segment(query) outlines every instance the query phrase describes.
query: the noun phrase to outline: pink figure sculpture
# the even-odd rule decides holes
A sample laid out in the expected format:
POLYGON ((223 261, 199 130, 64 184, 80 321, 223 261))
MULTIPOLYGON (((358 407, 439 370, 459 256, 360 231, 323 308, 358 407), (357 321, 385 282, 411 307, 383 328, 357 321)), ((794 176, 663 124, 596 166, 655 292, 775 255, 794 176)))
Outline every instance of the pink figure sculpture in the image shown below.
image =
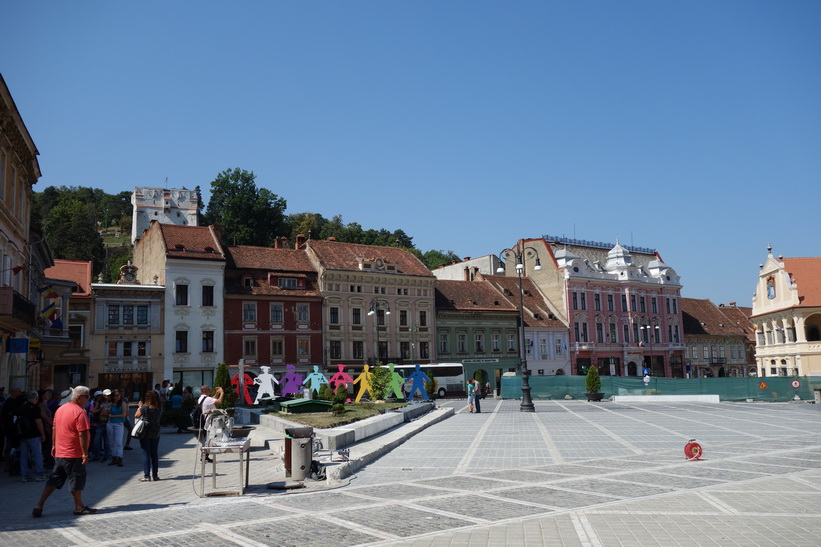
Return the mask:
POLYGON ((354 382, 353 378, 350 375, 343 371, 344 368, 344 364, 338 364, 338 372, 334 374, 331 378, 328 383, 333 389, 336 394, 338 388, 341 386, 345 389, 347 389, 347 384, 349 383, 353 384, 354 382))

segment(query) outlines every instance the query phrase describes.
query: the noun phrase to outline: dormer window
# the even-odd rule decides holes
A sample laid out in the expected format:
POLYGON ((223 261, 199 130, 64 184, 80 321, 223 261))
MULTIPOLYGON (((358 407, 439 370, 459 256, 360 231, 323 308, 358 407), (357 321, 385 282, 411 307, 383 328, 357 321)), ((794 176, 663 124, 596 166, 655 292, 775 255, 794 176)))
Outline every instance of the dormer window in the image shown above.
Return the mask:
POLYGON ((176 246, 175 244, 175 250, 178 251, 184 252, 186 250, 185 246, 181 244, 177 244, 176 246))
POLYGON ((296 278, 278 278, 278 285, 280 289, 298 289, 298 283, 296 278))
POLYGON ((215 251, 216 250, 212 247, 208 246, 203 249, 206 253, 214 253, 215 251))
POLYGON ((253 279, 251 276, 244 276, 242 279, 242 285, 245 287, 253 287, 254 284, 253 279))

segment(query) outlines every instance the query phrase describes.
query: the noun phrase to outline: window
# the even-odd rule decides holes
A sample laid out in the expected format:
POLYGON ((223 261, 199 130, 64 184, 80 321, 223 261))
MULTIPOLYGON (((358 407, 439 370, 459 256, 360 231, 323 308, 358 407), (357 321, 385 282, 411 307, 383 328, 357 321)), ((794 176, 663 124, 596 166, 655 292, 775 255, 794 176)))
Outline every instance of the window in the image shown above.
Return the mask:
POLYGON ((572 308, 575 310, 579 309, 578 308, 578 293, 576 292, 572 292, 572 308))
POLYGON ((294 289, 298 288, 297 279, 293 278, 278 278, 278 287, 281 289, 294 289))
POLYGON ((403 359, 409 359, 410 357, 410 343, 406 341, 402 341, 401 343, 400 341, 400 354, 403 359))
POLYGON ((586 342, 585 343, 589 341, 588 332, 588 326, 586 322, 582 322, 584 323, 581 323, 581 328, 582 342, 586 342))
POLYGON ((634 342, 637 342, 643 339, 639 337, 639 327, 638 323, 634 323, 633 326, 633 338, 634 342))
POLYGON ((582 292, 581 294, 580 292, 580 306, 581 310, 586 310, 586 293, 582 292))
POLYGON ((514 334, 508 334, 508 348, 507 348, 509 352, 512 352, 516 350, 516 335, 514 334))
POLYGON ((475 351, 478 352, 484 352, 484 338, 482 333, 475 333, 475 351))
POLYGON ((622 312, 626 312, 628 311, 627 300, 626 294, 621 294, 621 310, 622 312))
POLYGON ((400 326, 407 326, 408 324, 408 315, 407 310, 400 310, 399 313, 399 322, 400 326))
POLYGON ((283 304, 279 303, 272 303, 270 306, 270 323, 282 323, 284 318, 284 309, 283 304))
POLYGON ((136 305, 137 321, 137 325, 148 325, 148 311, 149 305, 136 305))
POLYGON ((501 347, 500 334, 496 333, 492 333, 492 351, 497 352, 501 351, 501 347))
POLYGON ((629 343, 630 339, 629 325, 625 323, 623 326, 623 342, 625 343, 629 343))
POLYGON ((656 296, 651 298, 651 303, 652 313, 656 314, 657 312, 658 314, 658 304, 656 296))
POLYGON ((614 323, 610 323, 609 326, 609 342, 612 343, 618 343, 617 334, 617 325, 614 323))
POLYGON ((215 351, 214 348, 214 331, 202 331, 202 352, 210 353, 215 351))
POLYGON ((352 349, 353 359, 359 360, 364 358, 363 345, 363 341, 353 341, 352 345, 352 349))
POLYGON ((596 323, 596 337, 597 343, 603 343, 604 341, 604 325, 601 323, 596 323))
POLYGON ((120 323, 120 305, 108 305, 108 324, 115 325, 120 323))
POLYGON ((188 284, 181 284, 177 283, 175 289, 175 305, 180 306, 185 306, 189 304, 188 295, 188 284))
POLYGON ((272 357, 280 357, 280 358, 284 356, 284 340, 281 338, 275 338, 271 340, 271 353, 272 357))
POLYGON ((83 343, 83 329, 82 325, 69 325, 68 332, 69 338, 71 341, 71 348, 81 348, 83 343))
POLYGON ((427 341, 424 341, 420 342, 420 359, 428 359, 430 358, 429 351, 429 344, 427 341))
POLYGON ((724 359, 726 354, 725 353, 725 345, 724 347, 723 345, 719 347, 719 350, 720 358, 724 359))
POLYGON ((705 360, 709 360, 710 355, 709 354, 709 347, 705 345, 703 348, 703 359, 705 360))
POLYGON ((342 344, 340 340, 331 340, 329 344, 329 355, 331 359, 340 359, 342 358, 341 354, 341 350, 342 344))
POLYGON ((640 299, 640 312, 642 313, 646 313, 646 300, 644 296, 643 295, 640 299))
POLYGON ((5 201, 6 181, 7 158, 7 154, 5 150, 0 149, 0 200, 5 201))
POLYGON ((175 353, 188 353, 188 331, 176 331, 175 336, 175 353))
POLYGON ((613 312, 614 310, 614 297, 612 294, 608 294, 607 297, 607 301, 608 311, 613 312))
POLYGON ((203 285, 202 288, 202 306, 214 306, 214 285, 203 285))
POLYGON ((306 357, 310 355, 310 343, 309 345, 310 340, 307 338, 298 338, 297 341, 297 352, 298 356, 302 357, 306 357))
POLYGON ((563 354, 563 352, 562 339, 558 338, 556 338, 554 342, 554 351, 556 356, 559 356, 563 354))
POLYGON ((423 327, 427 326, 427 312, 426 310, 422 310, 420 311, 419 312, 419 327, 423 327))
POLYGON ((677 314, 677 299, 675 298, 672 299, 672 304, 673 314, 677 314))
POLYGON ((243 341, 243 358, 255 358, 257 355, 257 338, 244 338, 243 341))
POLYGON ((242 279, 242 283, 244 287, 252 287, 254 286, 254 282, 252 277, 248 276, 244 276, 242 279))
POLYGON ((115 357, 118 355, 117 352, 117 345, 118 345, 116 341, 110 341, 107 343, 108 347, 108 352, 107 352, 109 357, 115 357))
POLYGON ((597 311, 601 311, 601 298, 600 294, 596 293, 595 295, 594 293, 594 309, 597 311))
POLYGON ((133 346, 131 341, 124 341, 123 344, 123 351, 122 355, 125 357, 131 357, 132 355, 133 346))
POLYGON ((385 310, 381 309, 377 309, 376 312, 377 325, 380 326, 384 326, 386 323, 386 317, 385 310))
POLYGON ((440 353, 444 354, 449 353, 449 341, 447 333, 442 333, 439 338, 440 344, 439 349, 440 353))
POLYGON ((243 317, 243 321, 250 322, 256 322, 256 302, 244 302, 242 305, 243 317))
POLYGON ((352 324, 357 325, 361 325, 362 323, 362 312, 361 308, 353 308, 352 311, 352 324))
POLYGON ((671 303, 670 298, 666 298, 666 308, 667 314, 670 314, 671 312, 671 303))
POLYGON ((137 344, 137 356, 143 357, 148 355, 147 347, 147 342, 143 341, 138 341, 137 344))
POLYGON ((309 323, 309 308, 308 304, 302 303, 298 303, 296 306, 297 323, 309 323))
POLYGON ((637 311, 637 298, 635 294, 631 294, 630 297, 631 311, 637 311))
POLYGON ((691 349, 691 355, 693 360, 697 361, 699 357, 698 356, 697 346, 692 346, 691 349))
POLYGON ((339 308, 337 307, 330 307, 329 310, 329 322, 332 324, 339 324, 339 308))
POLYGON ((540 356, 544 358, 548 356, 547 339, 543 338, 539 338, 539 348, 540 356))
POLYGON ((458 352, 461 353, 466 353, 466 334, 462 333, 459 333, 457 337, 457 342, 458 352))

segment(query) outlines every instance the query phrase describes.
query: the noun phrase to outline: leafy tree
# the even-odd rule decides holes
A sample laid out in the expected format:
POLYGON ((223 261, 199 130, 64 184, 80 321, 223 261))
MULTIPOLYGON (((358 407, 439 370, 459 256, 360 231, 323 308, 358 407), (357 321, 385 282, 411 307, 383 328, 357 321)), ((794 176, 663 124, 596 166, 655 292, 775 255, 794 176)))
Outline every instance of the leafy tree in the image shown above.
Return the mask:
POLYGON ((286 201, 264 188, 256 188, 255 175, 250 172, 237 168, 222 171, 211 184, 211 196, 205 216, 206 224, 216 224, 222 226, 223 243, 227 245, 246 245, 269 246, 277 235, 285 235, 287 224, 284 214, 286 207, 286 201))
POLYGON ((93 271, 100 271, 104 265, 105 253, 102 240, 97 229, 97 216, 93 204, 75 199, 69 199, 53 207, 45 220, 43 228, 45 238, 55 257, 60 259, 73 260, 93 260, 93 271))
POLYGON ((586 389, 588 393, 599 393, 601 388, 601 381, 597 365, 591 364, 588 369, 585 380, 586 389))
POLYGON ((461 260, 454 252, 450 250, 446 252, 438 250, 431 250, 424 253, 420 258, 429 270, 434 270, 443 265, 449 265, 455 262, 460 262, 461 260))
MULTIPOLYGON (((106 254, 105 265, 102 272, 104 281, 108 283, 114 283, 119 279, 120 271, 120 267, 126 264, 132 258, 132 248, 129 244, 118 247, 105 247, 106 254)), ((140 279, 143 284, 147 284, 152 281, 140 279)))
POLYGON ((371 379, 371 384, 370 395, 373 400, 379 400, 384 399, 387 388, 391 378, 390 369, 381 365, 372 369, 373 375, 371 379))
POLYGON ((297 235, 301 234, 312 239, 318 239, 322 238, 322 232, 325 225, 329 222, 323 216, 315 213, 306 212, 294 214, 289 216, 290 230, 290 237, 292 241, 295 240, 297 235))
POLYGON ((218 408, 223 409, 234 408, 236 397, 233 386, 231 383, 228 365, 222 362, 218 367, 214 380, 214 389, 219 386, 223 387, 224 395, 223 400, 218 406, 218 408))

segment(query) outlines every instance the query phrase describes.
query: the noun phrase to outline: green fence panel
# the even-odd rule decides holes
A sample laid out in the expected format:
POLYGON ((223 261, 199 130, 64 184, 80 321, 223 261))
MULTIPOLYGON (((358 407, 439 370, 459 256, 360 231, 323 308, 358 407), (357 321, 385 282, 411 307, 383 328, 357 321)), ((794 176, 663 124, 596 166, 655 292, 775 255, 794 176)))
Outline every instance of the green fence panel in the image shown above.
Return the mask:
MULTIPOLYGON (((677 379, 650 377, 646 386, 643 378, 627 377, 601 376, 602 390, 607 398, 617 395, 671 395, 716 394, 723 401, 745 401, 749 399, 761 401, 784 402, 794 400, 796 395, 802 400, 814 400, 814 389, 821 389, 821 377, 775 377, 753 378, 707 378, 677 379), (793 387, 794 380, 801 385, 797 388, 793 387)), ((562 400, 568 398, 577 399, 585 399, 585 376, 559 375, 561 376, 529 376, 532 399, 562 400)), ((521 398, 521 376, 502 376, 500 397, 514 399, 521 398)))

